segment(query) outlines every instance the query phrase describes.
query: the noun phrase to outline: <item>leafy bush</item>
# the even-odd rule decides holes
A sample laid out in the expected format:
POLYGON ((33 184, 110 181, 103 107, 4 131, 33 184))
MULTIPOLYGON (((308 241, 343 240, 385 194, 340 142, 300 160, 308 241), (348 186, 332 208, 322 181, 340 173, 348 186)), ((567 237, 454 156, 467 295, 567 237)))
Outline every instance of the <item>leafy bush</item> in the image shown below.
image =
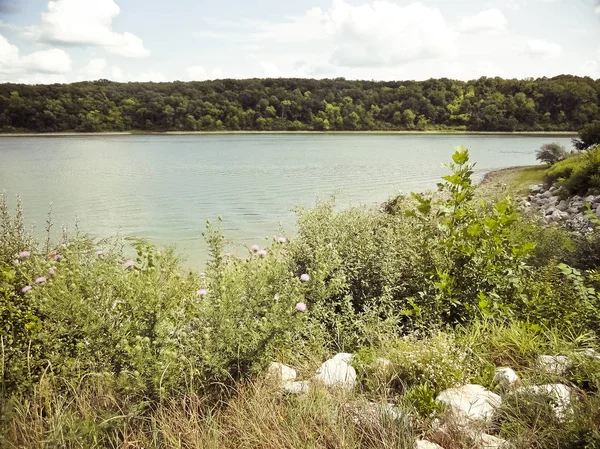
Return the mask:
POLYGON ((547 143, 537 150, 536 155, 536 160, 552 165, 566 158, 568 154, 564 147, 562 145, 555 143, 547 143))
POLYGON ((588 150, 600 144, 600 121, 596 121, 586 125, 579 133, 579 137, 573 140, 573 144, 578 150, 583 151, 588 150))
POLYGON ((562 161, 557 163, 550 168, 547 174, 548 181, 565 188, 568 193, 573 194, 584 194, 590 189, 596 189, 600 188, 600 146, 586 152, 578 153, 562 161))

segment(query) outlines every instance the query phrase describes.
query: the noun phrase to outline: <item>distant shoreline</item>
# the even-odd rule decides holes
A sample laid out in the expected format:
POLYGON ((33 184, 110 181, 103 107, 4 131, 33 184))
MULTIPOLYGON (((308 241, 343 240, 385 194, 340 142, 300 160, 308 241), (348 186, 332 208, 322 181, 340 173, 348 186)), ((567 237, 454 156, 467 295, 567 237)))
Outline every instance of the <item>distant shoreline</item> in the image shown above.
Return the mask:
POLYGON ((178 131, 156 132, 133 132, 129 131, 125 132, 80 132, 40 133, 0 133, 0 138, 5 137, 69 137, 114 136, 176 136, 195 135, 199 136, 216 135, 309 135, 313 134, 324 135, 439 135, 481 135, 549 137, 576 137, 579 133, 572 131, 529 131, 507 132, 485 131, 470 131, 435 130, 431 131, 178 131))

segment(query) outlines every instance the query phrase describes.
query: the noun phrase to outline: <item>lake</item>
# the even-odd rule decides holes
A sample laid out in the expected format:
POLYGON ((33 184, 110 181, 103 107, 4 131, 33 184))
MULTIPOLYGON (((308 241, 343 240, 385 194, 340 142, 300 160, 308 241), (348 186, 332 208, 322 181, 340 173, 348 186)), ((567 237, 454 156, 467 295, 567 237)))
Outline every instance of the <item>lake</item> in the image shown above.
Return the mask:
POLYGON ((467 146, 476 165, 476 178, 480 179, 489 171, 510 166, 535 164, 535 150, 545 143, 554 141, 570 147, 570 139, 565 137, 478 135, 295 134, 253 135, 146 135, 51 137, 0 137, 0 190, 5 190, 12 205, 15 193, 21 196, 27 221, 37 223, 36 228, 41 234, 51 202, 55 236, 59 237, 61 223, 72 226, 77 217, 82 231, 98 237, 114 235, 145 237, 158 244, 175 244, 191 265, 200 265, 205 259, 205 247, 201 236, 206 220, 216 221, 219 215, 223 217, 222 229, 227 237, 237 244, 231 250, 238 253, 244 245, 262 244, 266 235, 293 234, 295 219, 293 207, 310 206, 318 199, 327 199, 335 192, 339 206, 375 205, 400 192, 432 190, 446 170, 440 164, 449 160, 455 145, 467 146))

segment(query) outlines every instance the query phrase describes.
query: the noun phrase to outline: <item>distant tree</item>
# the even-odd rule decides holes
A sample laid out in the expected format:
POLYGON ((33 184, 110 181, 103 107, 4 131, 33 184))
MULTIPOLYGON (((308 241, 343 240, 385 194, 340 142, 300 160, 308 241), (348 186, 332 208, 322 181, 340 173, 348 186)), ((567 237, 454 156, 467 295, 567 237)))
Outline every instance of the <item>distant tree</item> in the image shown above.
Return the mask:
POLYGON ((584 151, 596 146, 600 144, 600 121, 595 121, 585 126, 579 133, 579 138, 573 139, 573 145, 579 150, 584 151))
POLYGON ((569 155, 563 146, 557 143, 547 143, 537 150, 536 155, 537 160, 547 164, 552 165, 564 159, 569 155))

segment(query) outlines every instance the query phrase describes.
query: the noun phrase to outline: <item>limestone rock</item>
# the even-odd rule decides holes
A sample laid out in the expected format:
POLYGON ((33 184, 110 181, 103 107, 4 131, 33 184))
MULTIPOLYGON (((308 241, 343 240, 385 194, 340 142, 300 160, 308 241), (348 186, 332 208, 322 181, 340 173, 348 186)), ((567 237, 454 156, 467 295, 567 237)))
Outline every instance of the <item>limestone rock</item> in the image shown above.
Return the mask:
POLYGON ((571 365, 571 362, 569 358, 565 356, 558 356, 542 355, 538 357, 537 366, 544 372, 550 374, 559 375, 563 375, 571 365))
POLYGON ((289 394, 307 394, 309 390, 309 383, 305 381, 295 382, 290 381, 285 383, 284 387, 284 391, 289 394))
POLYGON ((499 368, 496 368, 495 375, 493 380, 495 384, 499 385, 503 390, 507 390, 512 386, 519 381, 519 376, 515 372, 515 371, 508 367, 503 367, 499 368))
POLYGON ((416 440, 414 448, 417 449, 443 449, 443 447, 438 445, 438 444, 425 440, 416 440))
POLYGON ((272 379, 279 384, 283 386, 288 382, 296 380, 297 374, 295 370, 283 364, 276 362, 272 362, 268 369, 267 376, 272 379))
POLYGON ((544 385, 525 387, 516 390, 515 394, 523 393, 527 393, 539 395, 543 395, 548 397, 558 420, 565 420, 571 401, 571 388, 563 384, 547 384, 544 385))
POLYGON ((469 421, 480 421, 487 422, 491 420, 496 408, 501 405, 502 400, 500 396, 491 392, 480 385, 469 384, 458 388, 454 388, 443 391, 436 399, 436 401, 446 404, 455 415, 459 418, 464 418, 469 421))
POLYGON ((507 441, 503 439, 484 433, 479 436, 477 443, 477 448, 482 449, 509 449, 512 445, 507 441))
POLYGON ((352 389, 356 385, 357 379, 356 370, 345 360, 351 360, 352 354, 337 354, 334 358, 330 359, 323 363, 317 372, 315 379, 322 382, 327 386, 334 387, 339 387, 348 389, 352 389))
POLYGON ((543 187, 540 185, 531 185, 529 189, 531 193, 539 193, 542 191, 543 187))
POLYGON ((337 353, 333 358, 333 360, 338 360, 343 361, 349 364, 350 363, 351 363, 354 357, 352 354, 348 353, 337 353))

